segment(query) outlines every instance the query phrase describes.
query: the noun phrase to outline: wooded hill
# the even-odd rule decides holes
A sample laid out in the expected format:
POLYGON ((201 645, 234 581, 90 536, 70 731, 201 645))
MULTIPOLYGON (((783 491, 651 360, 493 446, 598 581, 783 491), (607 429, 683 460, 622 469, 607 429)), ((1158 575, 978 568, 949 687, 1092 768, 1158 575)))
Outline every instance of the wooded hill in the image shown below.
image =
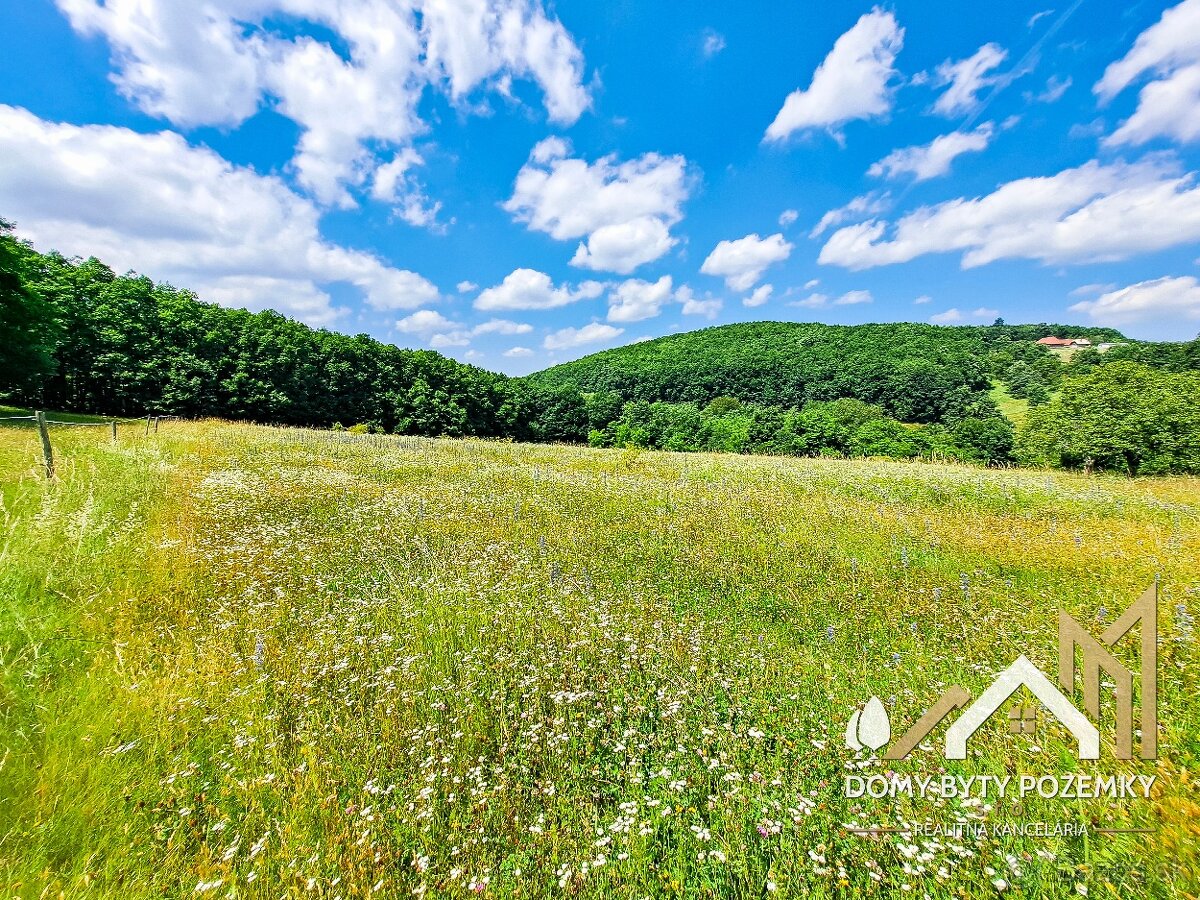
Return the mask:
POLYGON ((802 408, 806 403, 851 398, 879 406, 894 419, 915 423, 941 422, 982 410, 994 378, 1002 382, 1034 380, 1049 390, 1057 385, 1063 365, 1035 341, 1044 336, 1085 337, 1097 343, 1128 340, 1114 329, 1054 324, 1027 325, 943 326, 907 323, 838 326, 815 323, 757 322, 712 327, 600 352, 529 376, 528 381, 548 385, 574 384, 584 391, 612 391, 628 401, 706 403, 726 395, 750 403, 802 408))
POLYGON ((906 323, 851 326, 766 322, 721 326, 609 350, 523 378, 511 378, 457 362, 433 351, 407 350, 369 338, 313 329, 271 311, 253 313, 202 302, 192 292, 133 274, 118 275, 101 262, 36 252, 0 220, 0 400, 48 409, 125 416, 167 414, 432 436, 476 436, 671 450, 936 459, 1114 469, 1132 474, 1200 471, 1200 344, 1123 343, 1106 353, 1081 351, 1068 362, 1035 342, 1042 336, 1086 337, 1095 342, 1125 341, 1112 329, 1062 325, 947 327, 906 323), (999 390, 1030 409, 1019 435, 990 395, 999 390))

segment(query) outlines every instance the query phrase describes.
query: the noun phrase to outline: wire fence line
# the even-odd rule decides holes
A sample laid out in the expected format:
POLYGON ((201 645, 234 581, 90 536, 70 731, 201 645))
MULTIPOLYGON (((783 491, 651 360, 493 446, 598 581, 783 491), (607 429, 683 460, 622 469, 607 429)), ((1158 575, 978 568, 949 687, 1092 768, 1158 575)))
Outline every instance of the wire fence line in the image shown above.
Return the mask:
POLYGON ((148 414, 143 417, 118 419, 110 418, 92 422, 71 421, 49 419, 43 411, 37 409, 33 415, 22 415, 0 416, 0 422, 9 422, 15 424, 29 422, 37 427, 41 441, 43 468, 48 479, 53 479, 55 475, 54 453, 49 431, 50 427, 78 428, 99 427, 111 430, 112 439, 115 443, 118 439, 118 426, 145 422, 145 435, 150 434, 152 428, 156 434, 162 420, 181 420, 181 416, 148 414))
MULTIPOLYGON (((51 426, 82 427, 111 427, 114 423, 118 425, 140 423, 148 421, 173 419, 177 420, 183 418, 178 416, 159 415, 161 416, 150 415, 134 418, 106 419, 96 422, 86 422, 46 419, 45 424, 51 426)), ((0 421, 28 421, 37 423, 38 418, 35 414, 25 416, 0 416, 0 421)))
MULTIPOLYGON (((37 428, 42 442, 42 460, 47 479, 55 478, 54 450, 50 440, 50 427, 95 427, 111 429, 112 442, 118 442, 118 425, 144 424, 144 434, 156 433, 162 421, 182 421, 187 417, 164 414, 150 414, 136 418, 113 418, 92 422, 80 422, 50 419, 40 410, 31 415, 0 416, 0 422, 18 424, 29 422, 37 428)), ((296 434, 303 443, 319 443, 326 446, 344 444, 365 444, 383 449, 430 452, 446 446, 448 442, 441 438, 413 435, 362 434, 348 431, 338 432, 306 427, 276 425, 266 427, 286 428, 296 434)), ((460 450, 476 443, 480 448, 494 442, 487 439, 449 442, 460 450)))

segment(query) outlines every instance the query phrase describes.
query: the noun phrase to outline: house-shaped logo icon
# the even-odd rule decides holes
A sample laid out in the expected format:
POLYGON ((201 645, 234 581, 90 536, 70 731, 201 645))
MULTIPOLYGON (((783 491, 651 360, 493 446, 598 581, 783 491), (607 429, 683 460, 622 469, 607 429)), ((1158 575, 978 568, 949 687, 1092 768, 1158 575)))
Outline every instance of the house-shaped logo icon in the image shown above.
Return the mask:
MULTIPOLYGON (((1112 679, 1116 716, 1114 755, 1119 759, 1132 759, 1134 674, 1124 667, 1108 650, 1140 624, 1141 758, 1154 760, 1157 756, 1157 581, 1096 640, 1070 614, 1059 612, 1059 683, 1058 687, 1022 653, 973 703, 965 689, 953 685, 884 755, 884 760, 903 760, 952 710, 964 710, 945 732, 945 758, 965 760, 967 740, 1023 686, 1074 736, 1080 760, 1099 759, 1100 733, 1095 723, 1100 720, 1100 672, 1112 679), (1075 690, 1076 652, 1081 654, 1085 716, 1068 698, 1075 690)), ((890 739, 890 723, 881 702, 875 697, 851 718, 846 733, 847 748, 880 750, 890 739)), ((1036 711, 1030 706, 1013 710, 1013 732, 1033 733, 1036 711)))
POLYGON ((1013 664, 1003 671, 978 699, 959 716, 947 730, 945 741, 945 758, 950 759, 965 759, 967 739, 1007 700, 1022 686, 1026 687, 1070 732, 1077 741, 1079 758, 1083 760, 1099 759, 1099 731, 1037 667, 1022 654, 1013 664))

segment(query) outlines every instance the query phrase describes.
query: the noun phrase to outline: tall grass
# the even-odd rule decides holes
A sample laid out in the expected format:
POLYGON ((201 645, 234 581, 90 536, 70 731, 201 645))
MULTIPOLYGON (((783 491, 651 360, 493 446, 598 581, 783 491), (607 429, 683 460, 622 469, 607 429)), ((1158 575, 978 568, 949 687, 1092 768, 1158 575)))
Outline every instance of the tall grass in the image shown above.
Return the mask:
POLYGON ((98 434, 62 433, 58 482, 38 478, 33 435, 0 432, 4 527, 0 637, 0 883, 18 897, 542 896, 995 895, 1187 896, 1197 890, 1197 659, 1191 625, 1200 584, 1196 479, 1133 480, 869 461, 789 460, 340 435, 204 423, 171 425, 149 438, 130 428, 116 446, 98 434), (1011 737, 997 720, 978 734, 970 760, 947 764, 933 739, 906 762, 889 764, 843 749, 842 731, 852 711, 872 694, 883 698, 899 731, 953 682, 977 694, 1020 652, 1054 673, 1059 608, 1098 630, 1158 576, 1162 578, 1160 761, 1120 763, 1111 757, 1111 723, 1100 763, 1076 762, 1068 735, 1047 723, 1035 737, 1011 737), (919 773, 1140 772, 1159 776, 1151 800, 1003 800, 994 805, 845 799, 843 775, 891 770, 919 773), (1152 833, 1061 838, 995 837, 985 841, 854 835, 846 827, 1040 820, 1153 829, 1152 833))

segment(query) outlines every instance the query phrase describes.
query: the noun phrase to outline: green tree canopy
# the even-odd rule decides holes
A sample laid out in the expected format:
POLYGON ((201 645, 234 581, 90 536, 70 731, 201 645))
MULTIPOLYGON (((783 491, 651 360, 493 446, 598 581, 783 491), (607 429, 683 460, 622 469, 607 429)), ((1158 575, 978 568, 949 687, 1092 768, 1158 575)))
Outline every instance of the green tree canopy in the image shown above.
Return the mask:
POLYGON ((1017 456, 1026 463, 1072 467, 1089 467, 1132 474, 1200 474, 1200 372, 1165 372, 1131 361, 1120 361, 1099 367, 1090 373, 1065 380, 1060 394, 1050 402, 1032 411, 1018 441, 1017 456))
POLYGON ((54 370, 53 350, 58 327, 52 316, 52 308, 31 284, 31 261, 35 254, 15 238, 12 224, 0 218, 0 397, 27 394, 36 390, 54 370))

